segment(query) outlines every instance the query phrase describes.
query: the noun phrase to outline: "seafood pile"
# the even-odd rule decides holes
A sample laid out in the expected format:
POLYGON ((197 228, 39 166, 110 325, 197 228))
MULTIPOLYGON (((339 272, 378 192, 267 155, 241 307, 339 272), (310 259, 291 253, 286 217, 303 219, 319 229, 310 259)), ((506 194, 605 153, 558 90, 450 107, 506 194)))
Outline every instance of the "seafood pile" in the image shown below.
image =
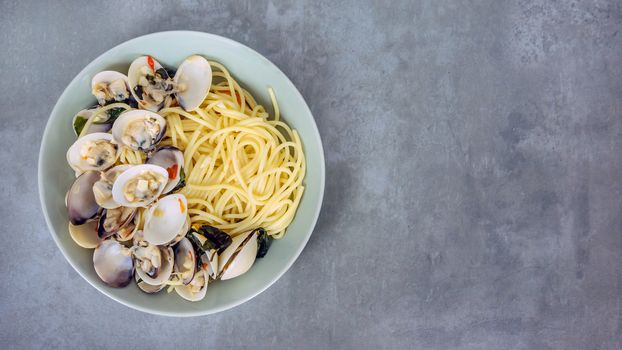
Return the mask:
POLYGON ((114 71, 103 71, 93 76, 91 88, 98 104, 91 108, 80 111, 73 119, 73 126, 78 138, 67 151, 67 161, 77 176, 65 197, 69 223, 69 233, 77 245, 92 250, 94 270, 103 282, 112 287, 125 287, 133 280, 142 291, 151 294, 166 289, 170 292, 174 290, 183 298, 190 301, 199 301, 205 297, 208 284, 214 281, 234 278, 248 271, 256 259, 265 256, 271 241, 264 229, 258 228, 233 237, 215 227, 197 224, 191 225, 186 197, 178 191, 185 186, 184 157, 182 151, 172 146, 157 146, 166 134, 167 120, 157 113, 162 108, 177 106, 191 112, 199 107, 209 92, 212 76, 210 65, 204 57, 195 55, 187 58, 175 71, 165 68, 151 56, 142 56, 132 62, 127 75, 114 71), (118 159, 124 149, 144 153, 144 164, 121 164, 118 159))

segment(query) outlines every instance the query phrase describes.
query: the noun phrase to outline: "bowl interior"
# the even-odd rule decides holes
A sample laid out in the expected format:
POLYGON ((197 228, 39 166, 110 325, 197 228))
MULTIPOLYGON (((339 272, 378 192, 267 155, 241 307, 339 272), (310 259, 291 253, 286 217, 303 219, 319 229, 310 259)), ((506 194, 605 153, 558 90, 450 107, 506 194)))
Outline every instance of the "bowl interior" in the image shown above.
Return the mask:
POLYGON ((151 34, 128 41, 107 51, 92 62, 75 77, 62 94, 52 112, 42 139, 39 162, 39 190, 44 214, 53 238, 69 262, 79 274, 104 294, 132 308, 151 313, 175 316, 188 316, 209 314, 230 308, 250 299, 270 286, 290 267, 302 250, 311 234, 319 214, 324 190, 324 159, 320 137, 313 118, 303 98, 288 78, 273 64, 258 53, 239 43, 214 35, 196 32, 177 31, 151 34), (75 139, 71 126, 72 117, 78 111, 96 102, 90 92, 90 81, 93 75, 102 70, 116 70, 126 73, 130 63, 135 57, 150 53, 166 66, 176 67, 190 54, 200 54, 223 63, 237 80, 250 91, 267 109, 271 110, 267 88, 272 87, 275 91, 281 112, 288 124, 299 132, 304 147, 308 171, 304 181, 305 191, 296 215, 284 238, 274 242, 267 256, 258 260, 249 272, 233 280, 220 281, 209 286, 206 298, 200 302, 187 302, 173 293, 162 292, 155 295, 145 295, 132 283, 127 288, 117 289, 108 287, 99 280, 92 266, 92 250, 83 249, 73 242, 67 230, 68 221, 64 204, 64 197, 74 178, 65 158, 66 151, 75 139))

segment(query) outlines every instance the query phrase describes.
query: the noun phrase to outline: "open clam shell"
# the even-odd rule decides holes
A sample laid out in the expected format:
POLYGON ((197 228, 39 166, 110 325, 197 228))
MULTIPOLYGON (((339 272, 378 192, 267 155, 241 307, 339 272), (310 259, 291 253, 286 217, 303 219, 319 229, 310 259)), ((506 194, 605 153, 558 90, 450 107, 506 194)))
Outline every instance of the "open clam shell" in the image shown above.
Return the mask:
POLYGON ((121 102, 126 100, 131 96, 129 80, 127 76, 117 71, 103 71, 98 73, 92 78, 91 85, 91 91, 98 101, 101 106, 115 102, 121 102))
POLYGON ((138 275, 139 274, 135 274, 135 281, 139 289, 144 292, 148 294, 152 294, 157 293, 163 289, 166 285, 167 284, 162 284, 158 286, 155 286, 147 283, 141 279, 138 275))
POLYGON ((117 208, 104 210, 98 222, 97 229, 99 237, 103 239, 119 232, 118 231, 127 227, 131 231, 135 230, 134 218, 139 209, 132 207, 119 207, 117 208))
POLYGON ((144 164, 131 167, 120 174, 114 182, 112 188, 112 192, 113 200, 121 206, 132 207, 145 207, 157 199, 162 192, 167 182, 168 174, 164 168, 154 165, 144 164))
POLYGON ((163 117, 156 113, 145 110, 130 110, 120 114, 120 115, 114 123, 112 129, 112 137, 117 143, 128 147, 133 150, 150 151, 154 149, 164 136, 166 131, 166 121, 163 117))
MULTIPOLYGON (((144 282, 153 286, 160 286, 170 279, 173 270, 174 262, 174 251, 169 247, 160 247, 151 245, 147 245, 146 249, 158 249, 160 257, 158 263, 160 265, 150 271, 143 270, 144 265, 142 259, 147 257, 138 255, 136 249, 134 254, 136 261, 136 273, 144 282)), ((135 247, 131 249, 138 248, 135 247)))
POLYGON ((137 210, 132 222, 120 228, 115 234, 115 239, 120 242, 126 242, 129 244, 139 230, 139 226, 141 219, 141 211, 137 210))
POLYGON ((174 92, 174 83, 165 68, 156 60, 150 56, 142 56, 135 59, 131 64, 128 71, 128 77, 132 95, 136 100, 141 108, 154 112, 158 111, 164 106, 171 101, 171 96, 174 92))
POLYGON ((119 175, 131 167, 131 165, 127 165, 119 165, 112 168, 101 174, 100 180, 95 183, 93 187, 93 190, 95 197, 96 202, 103 208, 107 209, 111 209, 118 208, 120 205, 113 199, 112 192, 113 183, 119 175))
POLYGON ((177 285, 174 290, 183 298, 189 301, 198 301, 202 300, 205 296, 208 285, 209 279, 207 272, 204 270, 198 270, 195 274, 192 280, 189 284, 185 285, 177 285))
POLYGON ((86 171, 92 170, 99 171, 103 171, 113 166, 118 157, 118 146, 112 142, 113 136, 107 133, 91 133, 76 140, 72 146, 68 150, 66 156, 68 163, 76 173, 77 176, 86 171))
POLYGON ((93 262, 95 270, 97 274, 103 282, 112 287, 124 287, 131 281, 134 271, 134 263, 129 249, 113 239, 108 239, 100 243, 96 248, 93 255, 93 262))

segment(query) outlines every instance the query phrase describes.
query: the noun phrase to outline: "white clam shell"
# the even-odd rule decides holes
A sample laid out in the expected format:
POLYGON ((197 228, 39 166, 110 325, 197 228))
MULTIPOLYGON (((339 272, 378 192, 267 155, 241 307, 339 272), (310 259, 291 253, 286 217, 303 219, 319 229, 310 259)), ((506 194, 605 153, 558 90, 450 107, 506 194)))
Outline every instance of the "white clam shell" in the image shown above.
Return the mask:
POLYGON ((95 248, 100 244, 101 240, 98 235, 97 230, 97 220, 93 220, 81 225, 74 225, 70 223, 68 229, 71 237, 75 243, 84 248, 91 249, 95 248))
POLYGON ((209 279, 207 272, 204 270, 200 270, 195 273, 193 280, 187 285, 179 285, 175 287, 175 291, 183 298, 189 301, 200 301, 205 297, 209 279), (201 279, 203 279, 201 289, 197 293, 193 293, 191 289, 193 284, 199 281, 201 279))
POLYGON ((251 231, 232 238, 232 244, 228 247, 220 255, 218 268, 221 281, 237 277, 248 271, 253 264, 256 258, 258 246, 257 239, 257 234, 251 231), (235 252, 242 243, 244 246, 236 255, 235 252))
POLYGON ((162 255, 162 264, 159 271, 158 275, 154 278, 151 277, 145 272, 141 269, 140 264, 136 264, 136 274, 146 283, 152 286, 160 286, 169 280, 173 270, 174 262, 174 254, 172 248, 168 247, 159 247, 160 251, 162 255))
POLYGON ((178 237, 187 226, 188 217, 187 206, 187 201, 185 196, 181 194, 172 194, 162 198, 156 203, 150 207, 146 215, 143 232, 143 236, 146 241, 152 244, 159 245, 167 244, 174 240, 178 237))
MULTIPOLYGON (((156 112, 161 109, 162 105, 150 105, 145 103, 140 96, 137 96, 134 89, 138 84, 138 80, 140 76, 140 69, 145 66, 149 66, 148 63, 148 56, 140 56, 133 61, 130 66, 128 70, 128 80, 130 88, 130 91, 134 98, 139 104, 141 108, 154 112, 156 112)), ((154 58, 152 57, 154 64, 155 71, 164 67, 154 58)))
POLYGON ((146 207, 155 200, 162 192, 167 182, 168 174, 166 170, 159 166, 146 164, 131 167, 119 175, 115 181, 112 188, 113 200, 122 206, 131 207, 146 207), (150 197, 143 200, 137 198, 133 201, 128 201, 124 194, 124 188, 129 181, 147 172, 159 174, 162 180, 159 185, 158 190, 150 197))
POLYGON ((124 142, 123 137, 130 123, 138 119, 144 119, 151 118, 156 120, 160 126, 160 133, 149 147, 147 147, 143 150, 153 149, 163 136, 166 130, 166 121, 163 117, 156 113, 145 110, 129 110, 120 114, 116 121, 114 123, 112 129, 112 136, 115 141, 116 142, 135 150, 142 150, 124 142))
POLYGON ((101 191, 101 196, 95 195, 96 202, 103 208, 108 209, 114 209, 120 206, 112 197, 112 185, 118 176, 123 172, 132 167, 131 165, 124 164, 110 168, 112 169, 107 170, 105 175, 107 179, 111 179, 113 183, 107 183, 109 182, 103 179, 95 183, 94 187, 94 191, 101 191))
POLYGON ((127 89, 131 92, 129 81, 128 77, 120 72, 114 71, 103 71, 98 73, 91 79, 91 85, 92 91, 96 84, 103 83, 109 83, 120 79, 124 81, 127 89))
POLYGON ((144 292, 149 294, 153 294, 158 292, 162 290, 166 285, 167 284, 162 284, 158 286, 154 286, 147 283, 141 280, 137 273, 136 275, 135 273, 135 281, 139 289, 144 292))
POLYGON ((192 111, 198 108, 205 99, 211 86, 212 76, 212 72, 210 64, 204 57, 198 55, 194 55, 185 59, 178 68, 174 77, 174 81, 178 87, 184 89, 176 93, 177 101, 182 108, 187 111, 192 111))
POLYGON ((211 279, 217 279, 218 272, 219 256, 216 250, 211 250, 205 253, 201 257, 201 263, 202 267, 206 270, 211 279))
POLYGON ((76 173, 76 177, 86 171, 92 170, 101 171, 108 169, 115 163, 119 153, 119 148, 116 144, 114 146, 116 150, 114 157, 107 162, 100 166, 94 166, 89 164, 81 158, 80 153, 82 147, 85 143, 95 141, 104 140, 112 143, 113 139, 112 135, 107 133, 91 133, 76 140, 72 146, 68 150, 66 155, 67 161, 70 166, 76 173))

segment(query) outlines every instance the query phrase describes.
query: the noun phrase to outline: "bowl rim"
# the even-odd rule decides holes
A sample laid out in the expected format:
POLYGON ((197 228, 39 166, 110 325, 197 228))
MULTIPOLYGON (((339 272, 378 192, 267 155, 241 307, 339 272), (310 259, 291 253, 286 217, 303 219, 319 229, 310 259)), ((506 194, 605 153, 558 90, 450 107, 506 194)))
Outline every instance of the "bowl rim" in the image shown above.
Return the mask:
POLYGON ((271 286, 287 272, 298 258, 308 242, 317 224, 321 209, 325 190, 325 160, 323 147, 319 131, 312 113, 302 95, 289 78, 277 65, 255 50, 237 41, 219 35, 198 31, 178 30, 151 33, 127 40, 105 51, 92 60, 81 70, 74 77, 67 85, 57 100, 48 118, 41 140, 39 151, 37 177, 39 197, 40 203, 49 233, 66 260, 81 277, 98 291, 115 301, 132 309, 155 315, 175 317, 188 317, 209 315, 227 310, 242 304, 257 296, 271 286), (50 121, 60 107, 60 101, 65 100, 69 87, 81 77, 92 66, 103 56, 114 50, 131 45, 138 41, 151 37, 163 35, 199 36, 211 40, 220 41, 228 45, 237 45, 266 62, 285 78, 285 83, 302 102, 302 107, 311 117, 312 133, 319 148, 320 169, 314 169, 314 175, 319 176, 319 199, 314 205, 312 224, 309 228, 304 239, 291 258, 277 269, 276 274, 264 285, 244 298, 207 310, 196 310, 185 312, 164 311, 141 306, 114 295, 94 284, 82 273, 61 243, 49 217, 43 194, 42 168, 44 141, 47 140, 51 127, 50 121))

